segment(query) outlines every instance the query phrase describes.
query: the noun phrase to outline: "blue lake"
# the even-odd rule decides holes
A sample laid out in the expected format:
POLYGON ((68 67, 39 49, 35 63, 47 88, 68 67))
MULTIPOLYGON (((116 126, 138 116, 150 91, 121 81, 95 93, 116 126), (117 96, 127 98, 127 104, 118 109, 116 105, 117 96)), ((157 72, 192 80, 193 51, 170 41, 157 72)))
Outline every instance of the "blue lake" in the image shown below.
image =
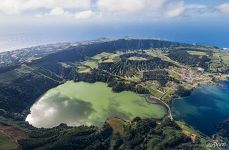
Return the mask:
POLYGON ((217 129, 216 128, 216 124, 224 120, 229 118, 229 81, 220 81, 220 82, 222 86, 203 86, 196 89, 193 92, 190 96, 174 100, 173 104, 173 108, 174 114, 176 117, 185 121, 190 125, 196 129, 197 129, 207 135, 211 135, 215 133, 217 129))

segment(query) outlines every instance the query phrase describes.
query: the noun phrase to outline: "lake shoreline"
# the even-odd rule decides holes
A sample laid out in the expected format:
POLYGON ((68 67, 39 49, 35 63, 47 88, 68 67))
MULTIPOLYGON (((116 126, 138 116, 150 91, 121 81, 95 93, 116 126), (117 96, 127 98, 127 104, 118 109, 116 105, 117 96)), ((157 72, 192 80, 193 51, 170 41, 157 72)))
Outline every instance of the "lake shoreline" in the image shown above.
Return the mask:
POLYGON ((165 114, 165 115, 162 119, 167 116, 172 120, 173 120, 172 112, 170 106, 161 100, 157 98, 152 96, 148 96, 147 98, 146 96, 146 101, 151 104, 157 104, 163 106, 167 112, 167 114, 165 114))
POLYGON ((228 112, 226 108, 229 107, 229 105, 227 101, 226 100, 227 95, 229 95, 227 91, 228 83, 229 80, 220 80, 214 84, 205 84, 195 88, 190 96, 182 97, 177 98, 172 100, 173 102, 171 108, 172 106, 172 113, 176 119, 185 121, 186 122, 193 127, 198 130, 204 133, 205 134, 210 136, 216 132, 216 125, 224 120, 228 118, 227 113, 228 112), (200 120, 199 122, 195 122, 194 120, 200 120), (190 117, 189 114, 193 114, 190 117), (201 116, 205 116, 204 118, 202 117, 201 119, 201 116))
POLYGON ((99 82, 93 83, 68 81, 64 84, 60 85, 55 88, 51 89, 44 94, 30 109, 30 114, 26 117, 26 121, 27 121, 32 125, 39 128, 42 127, 47 128, 56 126, 61 123, 67 123, 68 126, 93 125, 98 126, 102 125, 105 120, 110 117, 116 117, 121 118, 125 120, 131 121, 134 117, 147 118, 152 118, 156 120, 161 120, 167 114, 165 109, 163 105, 161 104, 148 105, 143 96, 134 92, 130 91, 115 92, 103 82, 99 82), (57 121, 50 119, 51 118, 58 118, 57 121), (43 121, 48 120, 50 121, 43 121))

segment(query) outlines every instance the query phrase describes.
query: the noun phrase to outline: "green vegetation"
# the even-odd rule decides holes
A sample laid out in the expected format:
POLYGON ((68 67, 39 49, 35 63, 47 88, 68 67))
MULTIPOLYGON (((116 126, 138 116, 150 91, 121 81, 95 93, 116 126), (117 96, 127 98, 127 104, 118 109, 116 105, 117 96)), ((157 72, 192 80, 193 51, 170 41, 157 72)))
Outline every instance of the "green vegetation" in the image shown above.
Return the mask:
POLYGON ((194 129, 188 125, 184 122, 180 121, 175 121, 177 125, 181 128, 183 134, 189 137, 191 137, 189 138, 193 141, 191 142, 196 142, 201 144, 202 145, 202 149, 207 150, 211 150, 211 148, 207 147, 207 143, 211 140, 210 138, 206 137, 199 132, 194 129))
POLYGON ((171 59, 180 63, 194 67, 201 67, 207 70, 208 68, 208 64, 210 60, 207 55, 202 56, 200 57, 201 56, 194 54, 196 55, 191 54, 187 51, 182 49, 183 50, 179 50, 179 49, 177 50, 173 50, 169 51, 169 53, 168 57, 171 59))
POLYGON ((199 57, 206 56, 208 54, 206 52, 200 51, 187 51, 189 54, 199 56, 199 57))
POLYGON ((95 127, 88 127, 82 126, 77 128, 75 127, 68 127, 63 124, 57 127, 50 129, 38 129, 30 131, 31 138, 20 142, 23 149, 59 149, 118 149, 122 150, 143 149, 184 149, 189 148, 191 143, 191 139, 183 134, 181 129, 173 122, 169 120, 165 119, 159 124, 155 121, 151 119, 145 119, 135 118, 134 120, 128 123, 123 123, 121 120, 122 127, 117 130, 114 130, 114 123, 110 127, 111 122, 106 123, 103 127, 99 129, 95 127), (122 131, 118 132, 115 131, 122 131))
POLYGON ((18 145, 13 141, 12 142, 12 138, 11 140, 7 135, 3 134, 0 132, 0 149, 3 150, 13 150, 17 149, 18 145))
POLYGON ((88 60, 82 63, 84 64, 82 65, 90 67, 92 69, 96 68, 98 64, 95 60, 88 60))
MULTIPOLYGON (((147 103, 144 98, 136 94, 146 94, 156 100, 170 104, 173 98, 179 96, 186 96, 190 94, 193 88, 206 83, 213 83, 219 79, 224 79, 228 76, 229 52, 222 52, 218 49, 214 47, 197 46, 173 42, 156 40, 121 39, 116 41, 98 42, 69 47, 64 50, 58 51, 43 55, 39 55, 39 59, 29 58, 21 63, 15 60, 15 63, 5 66, 0 66, 0 116, 5 116, 4 123, 9 123, 12 127, 23 129, 31 138, 18 140, 23 149, 135 149, 189 149, 194 137, 193 132, 197 137, 195 143, 198 145, 207 141, 207 137, 180 122, 175 122, 165 117, 161 120, 156 121, 148 118, 160 118, 164 115, 163 111, 156 106, 152 104, 147 103), (37 129, 27 124, 24 120, 29 113, 29 109, 36 101, 40 97, 52 88, 55 88, 57 93, 52 99, 58 98, 59 102, 64 106, 72 106, 68 114, 61 113, 63 118, 79 118, 70 111, 76 112, 80 109, 85 110, 80 116, 87 117, 93 113, 92 117, 87 119, 94 121, 87 123, 78 123, 78 125, 85 124, 98 124, 103 127, 90 126, 70 127, 63 124, 53 128, 47 129, 37 129), (105 82, 101 86, 106 84, 111 88, 97 88, 90 91, 90 86, 81 89, 85 92, 83 96, 77 98, 77 90, 73 86, 68 86, 58 91, 58 85, 64 86, 68 84, 70 80, 77 82, 83 81, 91 83, 100 82, 105 82), (117 115, 125 120, 113 119, 109 118, 117 115), (75 109, 74 105, 81 104, 79 109, 75 109), (89 95, 98 95, 88 99, 89 95), (125 113, 116 112, 118 109, 125 113), (140 115, 143 119, 136 117, 140 115), (107 108, 112 105, 111 109, 107 108), (124 121, 134 119, 131 121, 124 121)), ((227 124, 223 124, 220 129, 220 134, 224 136, 228 135, 227 124)), ((53 109, 47 107, 48 114, 55 114, 53 109)), ((73 122, 67 119, 66 123, 73 122)), ((60 121, 55 124, 56 126, 62 122, 60 121)), ((202 149, 198 147, 195 149, 202 149)))
POLYGON ((78 68, 77 66, 78 72, 82 73, 86 73, 90 72, 90 68, 86 66, 79 66, 78 68))
POLYGON ((212 58, 210 64, 210 71, 214 73, 224 73, 228 72, 229 64, 229 56, 228 52, 224 52, 214 51, 212 55, 212 58))
POLYGON ((105 71, 118 76, 122 76, 132 77, 138 75, 139 75, 140 71, 151 70, 156 69, 169 68, 167 67, 175 65, 171 63, 163 60, 157 57, 152 57, 146 54, 131 53, 127 53, 122 55, 121 55, 119 60, 114 62, 106 63, 100 63, 98 69, 101 70, 105 71), (138 57, 138 60, 132 58, 137 57, 138 57))

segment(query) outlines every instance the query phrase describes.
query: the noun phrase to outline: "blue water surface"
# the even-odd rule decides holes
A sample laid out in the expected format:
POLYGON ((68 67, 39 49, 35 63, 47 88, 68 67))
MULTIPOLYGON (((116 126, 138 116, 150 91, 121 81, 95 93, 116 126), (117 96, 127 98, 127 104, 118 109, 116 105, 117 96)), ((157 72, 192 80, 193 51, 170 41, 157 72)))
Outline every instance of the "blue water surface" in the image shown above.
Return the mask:
POLYGON ((221 86, 208 85, 200 87, 194 90, 191 96, 186 97, 177 99, 173 101, 173 108, 174 114, 176 117, 185 121, 190 125, 195 128, 207 135, 211 135, 215 133, 217 130, 216 125, 224 120, 229 118, 229 81, 220 81, 221 86))
POLYGON ((174 41, 190 43, 204 44, 217 46, 222 48, 229 47, 229 41, 228 43, 229 35, 229 21, 219 22, 215 19, 214 23, 205 21, 200 22, 192 21, 178 21, 146 22, 142 22, 118 23, 94 23, 83 25, 79 25, 75 23, 70 24, 66 23, 35 24, 11 25, 13 24, 2 26, 0 24, 0 51, 3 51, 32 46, 46 44, 61 42, 76 41, 90 40, 97 39, 102 37, 113 38, 118 38, 126 36, 141 38, 161 38, 159 39, 174 41))

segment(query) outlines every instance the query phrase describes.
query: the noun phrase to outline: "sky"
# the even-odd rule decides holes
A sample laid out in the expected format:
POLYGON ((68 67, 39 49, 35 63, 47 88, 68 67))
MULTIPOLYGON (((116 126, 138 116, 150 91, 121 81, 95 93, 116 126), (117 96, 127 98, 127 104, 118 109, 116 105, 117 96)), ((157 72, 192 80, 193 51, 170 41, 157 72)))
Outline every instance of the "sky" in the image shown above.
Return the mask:
POLYGON ((2 21, 7 20, 10 18, 17 18, 21 17, 32 18, 48 19, 52 18, 59 19, 75 19, 75 21, 84 20, 101 20, 105 21, 112 20, 116 20, 123 21, 127 19, 130 20, 149 20, 147 19, 155 20, 159 20, 172 18, 197 17, 211 17, 215 16, 225 18, 229 16, 229 0, 1 0, 0 5, 0 12, 2 21))
MULTIPOLYGON (((109 36, 128 35, 145 36, 146 32, 151 32, 146 34, 148 35, 164 38, 175 40, 178 38, 169 36, 171 32, 170 30, 177 30, 177 33, 184 34, 179 28, 184 30, 189 29, 200 29, 198 26, 207 33, 205 28, 209 29, 209 33, 213 36, 220 37, 220 33, 226 34, 229 32, 226 26, 229 25, 229 0, 0 0, 0 50, 1 47, 9 49, 16 48, 16 43, 10 45, 11 47, 7 46, 11 42, 15 41, 22 44, 20 40, 24 39, 36 44, 47 42, 55 42, 69 40, 81 40, 97 38, 104 36, 109 36), (72 33, 79 35, 73 38, 59 39, 56 37, 63 35, 67 37, 69 32, 69 37, 73 36, 72 33), (214 33, 210 30, 216 30, 220 28, 219 32, 214 33), (30 34, 36 35, 36 38, 29 36, 30 34), (158 31, 163 31, 163 33, 157 34, 158 31), (61 31, 61 35, 55 32, 61 31), (110 31, 114 29, 114 33, 110 31), (5 37, 11 37, 6 39, 5 37)), ((197 37, 203 37, 206 34, 203 34, 197 37)), ((219 46, 229 46, 224 44, 219 46)), ((189 40, 192 42, 195 40, 189 40)))

